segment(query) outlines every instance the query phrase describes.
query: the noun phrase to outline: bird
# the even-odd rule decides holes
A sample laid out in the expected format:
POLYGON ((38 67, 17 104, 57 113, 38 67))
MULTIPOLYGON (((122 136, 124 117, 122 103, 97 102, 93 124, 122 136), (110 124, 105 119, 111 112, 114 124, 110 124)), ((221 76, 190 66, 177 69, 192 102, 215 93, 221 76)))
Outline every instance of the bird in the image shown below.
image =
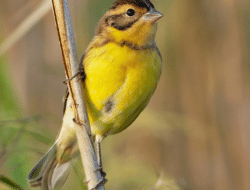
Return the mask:
MULTIPOLYGON (((162 57, 156 45, 155 38, 157 27, 157 22, 163 15, 155 9, 150 0, 116 0, 100 20, 95 31, 95 35, 86 50, 80 61, 79 68, 83 68, 84 72, 80 72, 83 77, 82 83, 92 135, 96 145, 98 164, 104 176, 105 174, 102 169, 101 150, 100 144, 105 137, 118 133, 129 127, 147 105, 155 90, 161 74, 162 62, 162 57)), ((45 155, 31 171, 28 176, 28 182, 31 188, 40 186, 42 190, 59 189, 63 186, 70 172, 72 164, 78 156, 79 152, 74 127, 74 115, 72 105, 72 97, 67 90, 64 100, 64 114, 61 129, 54 144, 45 155)))

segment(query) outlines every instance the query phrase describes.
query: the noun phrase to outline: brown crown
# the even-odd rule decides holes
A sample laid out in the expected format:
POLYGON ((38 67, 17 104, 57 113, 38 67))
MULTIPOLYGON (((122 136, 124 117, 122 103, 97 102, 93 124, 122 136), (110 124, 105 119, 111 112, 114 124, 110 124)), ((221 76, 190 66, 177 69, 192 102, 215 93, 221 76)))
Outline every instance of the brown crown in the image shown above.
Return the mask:
POLYGON ((149 10, 150 8, 154 8, 154 5, 149 1, 151 0, 116 0, 112 5, 110 9, 115 9, 117 6, 125 4, 131 4, 139 7, 146 8, 149 10))

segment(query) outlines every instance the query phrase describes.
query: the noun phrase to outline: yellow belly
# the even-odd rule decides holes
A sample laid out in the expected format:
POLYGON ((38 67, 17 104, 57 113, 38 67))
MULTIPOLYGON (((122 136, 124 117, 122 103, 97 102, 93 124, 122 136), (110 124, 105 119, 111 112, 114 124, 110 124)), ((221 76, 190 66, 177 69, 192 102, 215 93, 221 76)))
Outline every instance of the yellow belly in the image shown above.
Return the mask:
POLYGON ((87 52, 84 59, 84 65, 86 76, 84 91, 86 99, 89 117, 92 133, 95 135, 105 136, 109 134, 114 134, 123 130, 131 124, 145 107, 147 104, 155 89, 161 72, 161 61, 159 56, 155 49, 133 50, 125 46, 122 47, 113 43, 109 43, 99 48, 94 48, 87 52))

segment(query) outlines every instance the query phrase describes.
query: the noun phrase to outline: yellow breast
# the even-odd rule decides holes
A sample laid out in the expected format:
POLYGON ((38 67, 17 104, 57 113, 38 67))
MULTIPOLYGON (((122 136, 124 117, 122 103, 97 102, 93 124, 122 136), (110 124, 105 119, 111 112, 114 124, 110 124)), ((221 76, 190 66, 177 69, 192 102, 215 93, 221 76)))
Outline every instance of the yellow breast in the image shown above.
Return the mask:
POLYGON ((96 135, 106 136, 108 134, 113 134, 121 131, 130 125, 144 108, 147 104, 155 89, 161 72, 161 62, 160 57, 154 48, 141 50, 135 50, 131 49, 126 46, 121 46, 111 42, 103 46, 90 49, 85 56, 84 61, 84 65, 86 76, 84 92, 85 94, 92 133, 96 135))

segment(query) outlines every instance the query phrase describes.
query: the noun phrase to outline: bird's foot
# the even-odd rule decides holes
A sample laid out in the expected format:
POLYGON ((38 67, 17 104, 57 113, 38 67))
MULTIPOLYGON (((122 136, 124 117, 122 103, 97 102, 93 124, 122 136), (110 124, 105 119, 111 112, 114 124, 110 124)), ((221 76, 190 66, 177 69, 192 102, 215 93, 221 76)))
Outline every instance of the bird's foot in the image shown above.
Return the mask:
MULTIPOLYGON (((105 184, 108 180, 104 178, 106 177, 101 177, 103 178, 97 183, 95 187, 90 190, 95 190, 100 186, 103 184, 105 184)), ((104 171, 104 173, 105 173, 105 172, 104 171)))
POLYGON ((102 177, 105 178, 106 176, 106 172, 104 172, 102 167, 97 168, 95 171, 100 171, 102 177))
POLYGON ((73 76, 71 78, 67 79, 64 81, 63 80, 63 84, 67 84, 77 76, 80 75, 79 78, 80 79, 83 81, 84 81, 86 77, 84 71, 83 67, 82 69, 81 67, 78 72, 73 76))

